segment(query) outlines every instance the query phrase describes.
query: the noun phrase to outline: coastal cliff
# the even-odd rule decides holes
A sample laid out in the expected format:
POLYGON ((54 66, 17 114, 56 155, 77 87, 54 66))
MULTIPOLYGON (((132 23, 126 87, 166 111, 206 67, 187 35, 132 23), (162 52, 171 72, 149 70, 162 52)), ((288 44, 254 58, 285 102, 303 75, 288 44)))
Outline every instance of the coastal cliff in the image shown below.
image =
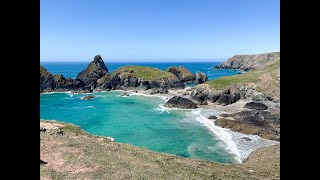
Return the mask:
POLYGON ((280 52, 274 52, 270 53, 261 54, 253 55, 236 55, 230 58, 225 62, 215 67, 215 68, 220 69, 238 69, 246 71, 260 69, 265 67, 279 60, 280 60, 280 52))

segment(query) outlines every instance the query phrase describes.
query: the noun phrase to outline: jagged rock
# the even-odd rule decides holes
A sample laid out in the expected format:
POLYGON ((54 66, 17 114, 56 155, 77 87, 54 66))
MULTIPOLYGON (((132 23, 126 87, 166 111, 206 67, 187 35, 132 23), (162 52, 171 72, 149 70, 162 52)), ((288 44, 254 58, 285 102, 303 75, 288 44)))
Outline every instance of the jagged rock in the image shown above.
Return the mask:
POLYGON ((182 66, 176 67, 178 66, 172 66, 168 68, 167 71, 172 73, 178 77, 181 82, 188 82, 195 81, 196 77, 197 76, 193 74, 188 70, 184 67, 182 66))
POLYGON ((189 99, 178 96, 175 96, 173 97, 167 101, 164 105, 166 107, 175 107, 180 108, 193 109, 197 108, 197 104, 193 102, 189 99))
POLYGON ((48 70, 41 66, 40 67, 40 92, 49 92, 54 91, 54 75, 47 71, 48 70))
POLYGON ((168 93, 168 90, 166 89, 152 89, 152 90, 149 94, 151 95, 160 93, 164 94, 168 93))
POLYGON ((61 74, 59 74, 54 76, 54 91, 67 91, 73 89, 74 89, 74 83, 75 83, 73 79, 71 78, 66 78, 61 74))
POLYGON ((209 80, 208 79, 208 78, 206 74, 198 71, 197 73, 196 71, 196 77, 195 84, 201 84, 209 80))
POLYGON ((94 60, 88 65, 86 69, 81 72, 77 75, 76 79, 79 80, 83 81, 86 85, 87 86, 92 88, 90 89, 92 89, 96 88, 97 84, 97 80, 109 73, 107 68, 104 63, 100 55, 96 55, 94 58, 94 60))
POLYGON ((244 108, 251 109, 262 110, 266 110, 268 108, 265 104, 258 102, 250 102, 245 104, 244 108))
POLYGON ((89 95, 84 97, 83 96, 82 100, 89 100, 95 98, 95 96, 91 95, 89 95))
POLYGON ((217 117, 213 115, 212 115, 207 118, 209 119, 217 119, 217 117))

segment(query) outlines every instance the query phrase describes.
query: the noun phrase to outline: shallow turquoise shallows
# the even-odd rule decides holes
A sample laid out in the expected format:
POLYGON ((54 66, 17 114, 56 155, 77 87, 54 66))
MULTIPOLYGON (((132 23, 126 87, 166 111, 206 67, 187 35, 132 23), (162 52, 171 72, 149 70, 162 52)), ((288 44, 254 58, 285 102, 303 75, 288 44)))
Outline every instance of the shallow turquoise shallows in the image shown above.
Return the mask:
POLYGON ((40 94, 40 119, 55 120, 76 124, 93 135, 112 136, 118 142, 128 143, 137 146, 160 152, 163 152, 196 159, 210 160, 225 163, 232 163, 236 162, 234 155, 228 152, 220 139, 216 137, 213 133, 202 124, 198 122, 194 119, 190 110, 173 110, 167 111, 161 106, 166 101, 161 98, 150 96, 134 95, 127 97, 120 96, 123 92, 116 91, 92 93, 97 97, 91 100, 80 100, 84 95, 64 93, 40 94))

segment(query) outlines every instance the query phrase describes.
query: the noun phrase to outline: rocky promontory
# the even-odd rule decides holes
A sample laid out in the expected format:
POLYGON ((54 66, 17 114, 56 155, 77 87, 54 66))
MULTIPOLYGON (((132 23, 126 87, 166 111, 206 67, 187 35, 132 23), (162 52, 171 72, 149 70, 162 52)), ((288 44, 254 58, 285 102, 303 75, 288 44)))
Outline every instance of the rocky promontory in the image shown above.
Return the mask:
POLYGON ((215 66, 215 68, 220 69, 238 69, 246 71, 264 68, 265 67, 279 60, 280 60, 280 52, 272 52, 274 53, 269 53, 253 55, 236 55, 230 58, 225 62, 217 66, 215 66))
POLYGON ((196 80, 196 75, 193 74, 188 70, 184 67, 182 66, 172 66, 168 68, 167 71, 172 73, 178 77, 181 82, 191 82, 196 80))

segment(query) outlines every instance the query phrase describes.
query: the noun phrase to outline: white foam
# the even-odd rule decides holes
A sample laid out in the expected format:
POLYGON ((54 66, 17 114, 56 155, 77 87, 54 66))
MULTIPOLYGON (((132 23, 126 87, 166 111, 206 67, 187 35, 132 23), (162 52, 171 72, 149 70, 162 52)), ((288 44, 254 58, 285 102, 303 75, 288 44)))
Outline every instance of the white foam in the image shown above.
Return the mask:
POLYGON ((75 107, 71 107, 66 109, 80 109, 93 108, 94 110, 94 106, 79 106, 75 107))
POLYGON ((218 116, 222 113, 224 113, 222 111, 210 110, 211 112, 208 111, 208 109, 203 109, 199 108, 199 109, 190 111, 195 117, 194 119, 204 125, 220 139, 224 142, 225 147, 228 152, 234 154, 236 160, 240 163, 244 161, 253 151, 259 148, 268 146, 279 143, 278 142, 264 139, 256 135, 249 135, 231 131, 231 130, 219 127, 214 124, 214 121, 210 120, 203 115, 204 114, 210 115, 209 114, 218 116), (244 137, 248 137, 252 140, 250 141, 246 141, 242 138, 244 137))

